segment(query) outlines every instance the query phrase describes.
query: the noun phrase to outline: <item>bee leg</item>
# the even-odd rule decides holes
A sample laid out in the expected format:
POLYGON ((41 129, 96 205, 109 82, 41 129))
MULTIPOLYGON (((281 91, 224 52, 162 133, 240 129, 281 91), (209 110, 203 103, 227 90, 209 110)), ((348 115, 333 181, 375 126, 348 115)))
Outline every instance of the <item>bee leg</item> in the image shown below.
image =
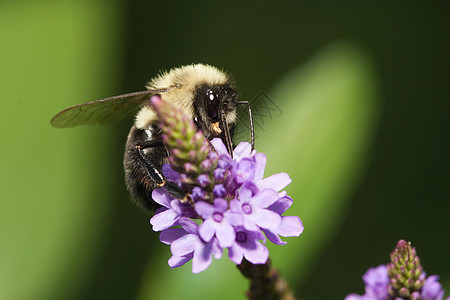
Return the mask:
POLYGON ((161 172, 156 168, 154 166, 148 159, 145 154, 143 150, 147 148, 158 147, 164 147, 161 141, 146 141, 135 146, 139 154, 139 156, 144 164, 148 173, 149 177, 151 177, 159 187, 165 186, 166 190, 175 197, 181 199, 186 199, 187 193, 182 190, 175 184, 166 180, 161 172))
POLYGON ((184 191, 179 188, 176 184, 172 182, 166 181, 165 186, 166 190, 172 195, 177 198, 181 200, 180 201, 184 203, 188 201, 189 201, 189 195, 184 191))
POLYGON ((249 101, 238 101, 235 103, 240 104, 242 104, 247 105, 248 111, 249 119, 251 134, 251 149, 253 152, 255 144, 254 129, 252 114, 250 103, 249 101))
POLYGON ((148 173, 148 176, 154 180, 157 185, 163 186, 165 182, 165 178, 164 177, 161 173, 150 161, 147 157, 144 152, 144 149, 155 147, 163 147, 163 146, 162 142, 158 141, 145 141, 145 142, 138 144, 136 144, 136 148, 139 155, 139 157, 144 165, 148 173))

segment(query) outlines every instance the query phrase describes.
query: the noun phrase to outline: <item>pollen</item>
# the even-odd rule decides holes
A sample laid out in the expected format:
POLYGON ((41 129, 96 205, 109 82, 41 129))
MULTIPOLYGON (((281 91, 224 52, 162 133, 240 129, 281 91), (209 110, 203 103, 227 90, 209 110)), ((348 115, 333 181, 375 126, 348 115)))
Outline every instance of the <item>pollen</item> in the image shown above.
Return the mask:
POLYGON ((217 135, 219 135, 222 131, 219 126, 219 122, 218 122, 211 124, 212 131, 217 135))

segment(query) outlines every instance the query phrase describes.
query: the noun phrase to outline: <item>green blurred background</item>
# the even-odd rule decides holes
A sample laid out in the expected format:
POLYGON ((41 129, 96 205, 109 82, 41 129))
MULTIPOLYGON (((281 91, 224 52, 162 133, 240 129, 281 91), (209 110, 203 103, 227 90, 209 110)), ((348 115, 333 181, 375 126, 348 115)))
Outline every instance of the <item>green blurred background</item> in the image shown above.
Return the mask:
POLYGON ((428 274, 439 274, 444 285, 450 292, 450 200, 449 118, 450 22, 448 1, 379 1, 375 3, 356 1, 302 1, 286 0, 278 2, 247 1, 168 3, 144 1, 4 1, 0 2, 0 96, 2 100, 0 119, 2 143, 0 150, 0 299, 243 299, 247 283, 228 259, 214 260, 209 269, 198 275, 192 275, 190 264, 172 271, 168 266, 169 248, 159 242, 146 217, 130 204, 123 180, 122 159, 124 142, 132 120, 106 127, 84 127, 62 130, 50 128, 49 121, 53 114, 70 105, 141 89, 160 70, 195 62, 207 63, 226 69, 234 75, 243 98, 256 101, 261 95, 278 110, 260 110, 256 118, 257 149, 268 154, 267 175, 286 170, 294 180, 287 192, 295 199, 289 214, 300 215, 306 229, 300 238, 289 238, 286 246, 269 246, 274 264, 280 268, 300 299, 342 299, 350 292, 363 293, 362 274, 370 267, 387 262, 389 253, 400 238, 413 241, 428 274))

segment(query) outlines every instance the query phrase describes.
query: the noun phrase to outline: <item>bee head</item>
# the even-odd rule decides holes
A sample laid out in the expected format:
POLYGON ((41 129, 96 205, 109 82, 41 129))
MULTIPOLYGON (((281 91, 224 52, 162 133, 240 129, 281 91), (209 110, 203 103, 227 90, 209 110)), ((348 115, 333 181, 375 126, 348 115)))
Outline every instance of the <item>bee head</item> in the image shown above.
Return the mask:
POLYGON ((238 94, 231 84, 226 83, 219 85, 211 85, 205 84, 199 85, 196 89, 193 102, 195 115, 194 120, 198 126, 203 132, 208 139, 219 137, 224 134, 224 131, 229 131, 235 122, 236 118, 236 103, 238 100, 238 94))

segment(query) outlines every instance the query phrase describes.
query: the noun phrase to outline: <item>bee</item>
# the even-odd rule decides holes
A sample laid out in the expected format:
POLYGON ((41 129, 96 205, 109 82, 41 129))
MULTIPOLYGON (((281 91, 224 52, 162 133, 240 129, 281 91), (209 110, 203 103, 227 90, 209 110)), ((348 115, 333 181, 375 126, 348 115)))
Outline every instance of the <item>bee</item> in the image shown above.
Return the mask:
POLYGON ((252 150, 254 146, 254 134, 251 110, 249 101, 240 101, 234 82, 228 74, 212 66, 203 64, 194 64, 171 69, 167 72, 163 72, 148 83, 145 91, 135 92, 107 98, 73 106, 63 110, 54 116, 51 120, 51 125, 57 128, 64 128, 82 125, 107 124, 135 116, 134 124, 131 128, 127 138, 123 162, 126 186, 131 195, 131 201, 144 210, 152 214, 159 206, 151 197, 152 191, 165 185, 172 194, 180 198, 182 197, 173 184, 170 189, 162 173, 162 166, 167 160, 169 154, 162 141, 162 134, 157 117, 151 106, 150 97, 157 94, 164 100, 179 108, 184 114, 190 117, 206 138, 210 140, 217 137, 222 139, 231 155, 233 147, 232 139, 237 116, 237 105, 243 104, 247 106, 250 121, 252 150))

